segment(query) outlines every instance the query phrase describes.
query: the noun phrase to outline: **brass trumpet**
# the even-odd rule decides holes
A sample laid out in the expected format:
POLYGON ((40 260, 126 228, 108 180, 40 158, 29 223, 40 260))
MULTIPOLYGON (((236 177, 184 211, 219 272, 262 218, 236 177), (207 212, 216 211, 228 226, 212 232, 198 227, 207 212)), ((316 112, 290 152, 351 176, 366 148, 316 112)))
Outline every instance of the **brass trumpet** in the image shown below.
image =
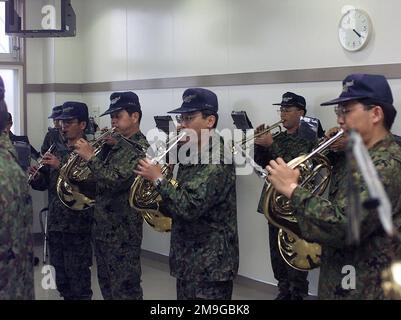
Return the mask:
MULTIPOLYGON (((278 241, 280 253, 287 264, 295 269, 303 271, 309 270, 320 266, 321 246, 317 243, 308 242, 300 237, 301 233, 297 224, 297 220, 294 214, 295 210, 291 205, 289 200, 284 196, 280 194, 269 184, 263 199, 263 212, 268 221, 280 229, 278 237, 278 241)), ((329 183, 331 178, 331 165, 328 159, 324 154, 325 150, 336 141, 343 136, 344 132, 341 128, 334 136, 323 142, 309 154, 302 155, 290 161, 287 165, 291 168, 298 168, 301 173, 299 185, 307 189, 315 195, 319 196, 323 194, 329 183)))
POLYGON ((36 170, 33 173, 29 174, 28 179, 28 184, 31 184, 32 182, 35 178, 39 172, 40 169, 45 165, 43 162, 43 158, 48 154, 49 154, 55 149, 56 145, 54 142, 39 160, 38 158, 38 166, 36 170))
POLYGON ((285 121, 281 120, 268 127, 259 132, 257 132, 252 136, 248 138, 244 138, 240 143, 241 145, 245 145, 247 142, 252 140, 273 130, 277 128, 278 128, 278 131, 273 133, 272 134, 273 138, 279 135, 282 131, 282 123, 285 121))

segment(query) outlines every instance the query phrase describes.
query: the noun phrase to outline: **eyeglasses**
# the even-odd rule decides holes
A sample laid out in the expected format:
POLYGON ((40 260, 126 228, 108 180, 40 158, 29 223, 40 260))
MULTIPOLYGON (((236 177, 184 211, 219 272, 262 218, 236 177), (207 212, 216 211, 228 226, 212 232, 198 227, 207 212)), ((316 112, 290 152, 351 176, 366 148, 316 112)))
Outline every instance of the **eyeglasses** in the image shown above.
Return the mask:
MULTIPOLYGON (((343 117, 349 113, 355 110, 357 110, 353 107, 350 108, 350 107, 343 105, 337 105, 334 110, 336 115, 339 117, 341 116, 343 117)), ((376 106, 374 105, 364 105, 364 107, 363 109, 367 111, 370 110, 376 106)))
POLYGON ((77 124, 80 122, 76 119, 72 119, 70 120, 61 120, 61 122, 63 126, 67 126, 75 124, 77 124))
POLYGON ((183 122, 187 123, 190 122, 198 116, 200 114, 193 114, 191 115, 178 115, 177 114, 176 119, 179 124, 185 123, 183 122))
POLYGON ((276 111, 279 113, 288 113, 296 111, 299 111, 296 109, 281 108, 276 111))

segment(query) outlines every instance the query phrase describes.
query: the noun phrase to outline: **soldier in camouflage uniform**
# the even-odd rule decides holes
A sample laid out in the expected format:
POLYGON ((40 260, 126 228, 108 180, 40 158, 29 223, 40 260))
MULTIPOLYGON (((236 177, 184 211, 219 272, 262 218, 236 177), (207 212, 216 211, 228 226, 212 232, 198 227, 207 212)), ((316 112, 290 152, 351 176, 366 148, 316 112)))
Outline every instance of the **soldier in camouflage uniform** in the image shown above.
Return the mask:
POLYGON ((52 113, 48 118, 53 120, 54 127, 53 128, 49 128, 47 132, 41 147, 41 153, 42 155, 46 153, 46 152, 50 147, 54 143, 60 145, 57 147, 62 147, 65 143, 63 138, 62 135, 61 120, 57 120, 57 117, 61 115, 62 111, 62 105, 58 106, 54 106, 52 110, 52 113))
MULTIPOLYGON (((286 92, 282 97, 282 102, 273 105, 281 105, 280 110, 281 120, 284 120, 283 125, 286 130, 273 138, 270 132, 255 139, 255 162, 264 167, 266 166, 269 161, 278 157, 282 157, 287 162, 300 155, 309 153, 316 144, 317 140, 309 140, 297 133, 300 125, 300 118, 306 114, 306 103, 304 98, 291 92, 286 92)), ((289 266, 284 260, 279 252, 278 241, 278 228, 269 223, 269 241, 271 262, 274 276, 278 282, 279 293, 276 299, 283 300, 302 299, 304 295, 308 295, 308 284, 307 277, 308 273, 304 271, 299 271, 289 266)), ((262 203, 266 189, 266 184, 264 184, 258 207, 258 212, 263 213, 262 203)), ((261 125, 256 131, 264 129, 261 125)))
POLYGON ((64 102, 62 109, 62 113, 56 118, 62 122, 62 128, 67 144, 58 143, 53 153, 44 155, 43 160, 45 170, 41 172, 31 184, 35 190, 48 190, 49 211, 48 224, 50 259, 51 265, 55 268, 57 289, 65 300, 86 300, 92 298, 91 281, 92 252, 91 239, 91 229, 93 221, 93 208, 82 211, 76 211, 69 208, 62 203, 57 194, 56 186, 61 167, 65 164, 74 148, 75 142, 84 136, 84 131, 88 121, 88 109, 86 104, 78 102, 64 102))
POLYGON ((101 116, 110 114, 112 126, 122 136, 109 144, 104 145, 100 153, 96 156, 92 147, 85 140, 80 140, 76 145, 76 150, 84 159, 88 160, 88 164, 97 182, 95 213, 95 220, 93 232, 99 284, 104 299, 143 299, 143 294, 141 286, 141 272, 140 255, 142 236, 143 219, 141 215, 129 206, 129 196, 130 188, 136 176, 133 171, 143 153, 149 146, 146 138, 139 129, 142 114, 138 96, 132 92, 115 92, 110 97, 111 103, 109 109, 101 116))
MULTIPOLYGON (((269 163, 266 169, 270 172, 269 179, 278 191, 291 199, 292 205, 300 210, 296 213, 300 229, 304 238, 322 244, 321 268, 318 294, 320 299, 385 299, 381 286, 381 272, 388 268, 394 259, 400 258, 401 248, 399 241, 387 236, 382 226, 376 209, 361 208, 360 215, 360 243, 350 245, 347 241, 347 207, 349 207, 349 197, 346 186, 347 181, 344 166, 337 165, 333 170, 335 181, 331 186, 328 200, 313 195, 308 191, 297 185, 299 172, 288 168, 282 158, 269 163), (355 288, 344 284, 344 278, 347 274, 342 271, 345 266, 355 268, 355 288)), ((399 188, 401 184, 401 150, 390 131, 396 115, 391 90, 387 81, 382 75, 351 74, 343 82, 343 91, 339 98, 326 102, 321 105, 340 104, 336 109, 339 126, 345 130, 353 129, 359 132, 366 147, 392 205, 393 221, 396 230, 400 231, 401 221, 401 199, 399 195, 399 188)), ((358 170, 354 174, 361 203, 369 198, 367 187, 358 170)))
MULTIPOLYGON (((15 150, 8 136, 4 131, 7 119, 7 109, 4 100, 4 88, 0 85, 0 178, 0 286, 0 300, 15 299, 34 299, 33 256, 33 241, 31 231, 33 215, 31 199, 26 181, 27 177, 18 164, 15 150)), ((1 77, 0 78, 0 83, 3 84, 1 77)))
POLYGON ((196 153, 190 154, 188 162, 181 158, 177 175, 178 187, 174 187, 170 182, 163 178, 159 165, 153 165, 148 158, 141 161, 136 172, 154 183, 162 198, 162 202, 166 212, 172 219, 171 241, 170 248, 170 269, 171 275, 177 278, 177 299, 232 299, 233 282, 238 270, 239 257, 236 206, 235 173, 231 152, 228 160, 224 155, 224 146, 220 136, 214 130, 218 120, 218 104, 216 95, 211 91, 200 88, 193 88, 184 91, 182 107, 170 112, 181 114, 178 120, 184 130, 191 129, 194 134, 190 136, 188 144, 197 146, 196 153))

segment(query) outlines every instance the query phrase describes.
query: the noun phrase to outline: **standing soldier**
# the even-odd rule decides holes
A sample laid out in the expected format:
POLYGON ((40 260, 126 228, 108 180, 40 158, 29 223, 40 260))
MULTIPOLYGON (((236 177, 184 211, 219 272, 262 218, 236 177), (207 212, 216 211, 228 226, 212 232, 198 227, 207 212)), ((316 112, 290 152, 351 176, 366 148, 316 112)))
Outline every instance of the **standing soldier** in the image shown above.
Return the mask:
POLYGON ((7 109, 4 99, 4 85, 0 76, 0 178, 0 278, 0 300, 15 299, 34 299, 33 258, 33 241, 31 231, 33 215, 31 198, 29 192, 26 181, 27 177, 18 164, 16 154, 7 134, 4 131, 7 120, 7 109))
POLYGON ((142 216, 131 208, 129 204, 129 196, 130 188, 136 176, 133 171, 143 153, 142 149, 147 149, 149 145, 145 137, 140 130, 140 124, 142 113, 138 97, 134 92, 115 92, 110 97, 110 108, 101 115, 111 114, 111 124, 122 137, 116 138, 113 143, 104 145, 100 153, 96 156, 92 147, 83 138, 76 143, 76 152, 83 158, 88 161, 88 165, 97 182, 95 213, 95 220, 93 232, 99 284, 104 299, 142 299, 140 253, 141 248, 143 220, 142 216))
MULTIPOLYGON (((347 240, 347 210, 350 206, 347 183, 344 167, 334 167, 333 174, 337 180, 330 192, 328 200, 316 196, 298 184, 299 170, 290 169, 282 159, 271 160, 266 169, 270 172, 269 179, 278 192, 291 199, 291 205, 298 209, 295 214, 303 237, 309 241, 319 242, 322 246, 322 253, 318 295, 320 299, 385 299, 381 286, 381 273, 390 266, 393 260, 400 257, 401 251, 399 240, 387 236, 381 224, 377 210, 362 207, 359 214, 360 222, 360 243, 350 245, 347 240), (344 267, 354 268, 354 286, 344 286, 345 280, 344 267)), ((358 131, 365 145, 391 203, 393 223, 397 233, 401 224, 401 200, 400 196, 401 174, 401 150, 390 131, 396 115, 390 86, 383 75, 351 74, 343 82, 343 90, 339 98, 326 102, 321 105, 336 105, 337 122, 345 132, 352 129, 358 131)), ((353 190, 358 192, 361 203, 369 198, 369 192, 360 172, 352 172, 357 185, 353 190)))
POLYGON ((48 226, 49 238, 50 261, 56 272, 56 284, 61 296, 66 300, 86 300, 92 297, 90 268, 92 264, 91 230, 93 218, 93 209, 77 212, 65 206, 60 200, 57 194, 56 186, 61 167, 65 164, 74 148, 75 142, 84 136, 84 131, 88 122, 88 109, 86 104, 78 102, 64 102, 61 114, 56 119, 61 121, 63 133, 67 141, 65 145, 57 144, 55 149, 51 154, 47 153, 43 158, 46 170, 37 175, 36 179, 31 184, 35 190, 48 190, 49 208, 48 226))
MULTIPOLYGON (((280 105, 280 116, 286 131, 281 133, 273 139, 271 132, 255 138, 255 162, 264 168, 270 160, 281 156, 285 161, 289 161, 303 153, 305 154, 310 152, 318 141, 309 141, 299 135, 300 119, 306 112, 306 103, 304 97, 291 92, 286 92, 282 97, 282 102, 272 105, 280 105)), ((279 293, 276 300, 296 300, 303 299, 303 295, 308 295, 308 284, 307 277, 308 273, 304 271, 299 271, 289 266, 281 256, 278 245, 278 228, 269 223, 269 242, 271 262, 274 276, 278 282, 279 293)), ((258 213, 263 213, 262 202, 266 189, 266 183, 263 188, 258 208, 258 213)), ((263 130, 263 126, 259 126, 256 130, 263 130)))
POLYGON ((136 172, 154 183, 162 198, 163 206, 172 219, 172 224, 170 250, 170 272, 177 280, 177 299, 181 300, 192 299, 232 299, 233 281, 238 271, 239 255, 236 207, 235 168, 230 157, 229 161, 224 157, 225 151, 222 139, 215 131, 218 120, 218 105, 217 96, 211 91, 201 88, 186 89, 183 95, 183 102, 181 107, 170 112, 180 114, 177 119, 182 129, 190 134, 188 145, 197 151, 189 155, 189 159, 179 159, 179 169, 177 175, 178 186, 176 188, 162 176, 160 165, 155 165, 148 159, 141 160, 136 172))

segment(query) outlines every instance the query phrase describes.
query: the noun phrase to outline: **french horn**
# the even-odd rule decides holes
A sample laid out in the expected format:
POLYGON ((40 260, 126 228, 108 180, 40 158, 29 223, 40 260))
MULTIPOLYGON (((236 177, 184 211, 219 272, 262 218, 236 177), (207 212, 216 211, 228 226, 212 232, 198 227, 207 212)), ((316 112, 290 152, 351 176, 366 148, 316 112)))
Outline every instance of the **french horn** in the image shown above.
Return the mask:
MULTIPOLYGON (((143 217, 146 223, 155 230, 161 232, 167 232, 171 231, 172 219, 163 214, 162 199, 153 183, 138 175, 135 179, 130 190, 129 200, 130 206, 138 211, 143 217)), ((159 163, 165 156, 186 134, 185 132, 181 132, 167 142, 168 148, 159 155, 151 160, 155 164, 159 163)), ((161 167, 162 174, 167 181, 175 187, 179 186, 178 183, 173 177, 173 165, 167 164, 163 164, 161 167)))
MULTIPOLYGON (((269 183, 263 198, 263 213, 269 222, 279 228, 278 241, 279 251, 286 263, 295 269, 303 271, 307 271, 316 268, 320 266, 321 246, 317 243, 309 242, 303 239, 294 214, 295 210, 290 204, 290 200, 276 191, 273 187, 271 183, 269 183)), ((300 171, 299 185, 308 190, 315 196, 319 196, 323 194, 330 182, 332 172, 330 162, 327 157, 323 154, 328 147, 343 136, 344 132, 340 129, 334 136, 327 140, 320 143, 311 153, 300 156, 290 161, 287 165, 291 168, 298 168, 300 171)))
MULTIPOLYGON (((70 209, 78 211, 86 210, 94 206, 95 202, 95 183, 91 172, 87 165, 87 161, 80 157, 76 152, 72 152, 69 157, 66 163, 61 167, 56 186, 57 194, 61 202, 70 209)), ((116 128, 109 129, 99 136, 91 145, 94 149, 95 156, 99 153, 106 142, 106 138, 114 134, 116 128)))

